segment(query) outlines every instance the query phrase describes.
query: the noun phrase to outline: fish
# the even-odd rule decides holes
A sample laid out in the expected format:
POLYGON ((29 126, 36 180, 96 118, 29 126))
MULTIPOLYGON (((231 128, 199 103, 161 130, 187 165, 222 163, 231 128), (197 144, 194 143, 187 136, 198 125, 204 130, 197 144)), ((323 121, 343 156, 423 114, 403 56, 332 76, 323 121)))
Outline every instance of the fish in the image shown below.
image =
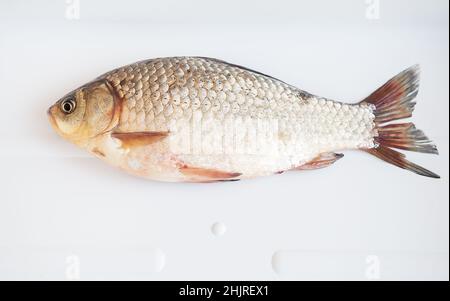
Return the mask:
POLYGON ((412 117, 419 88, 420 67, 415 65, 398 74, 363 100, 353 103, 345 103, 314 95, 273 77, 251 69, 217 59, 202 57, 167 57, 141 61, 107 72, 64 96, 47 110, 48 118, 55 131, 62 137, 110 164, 136 176, 158 181, 207 183, 239 180, 284 173, 288 171, 303 171, 329 167, 342 158, 346 150, 360 150, 396 166, 426 177, 439 178, 437 174, 408 160, 402 151, 438 154, 437 146, 411 122, 400 121, 412 117))

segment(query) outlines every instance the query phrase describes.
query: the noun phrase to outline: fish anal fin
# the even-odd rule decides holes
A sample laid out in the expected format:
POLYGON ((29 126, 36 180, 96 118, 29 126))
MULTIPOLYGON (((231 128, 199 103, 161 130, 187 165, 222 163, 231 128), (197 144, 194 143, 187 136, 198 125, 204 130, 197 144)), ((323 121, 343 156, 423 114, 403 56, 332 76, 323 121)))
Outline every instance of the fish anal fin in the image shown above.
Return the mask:
POLYGON ((335 153, 323 153, 314 159, 304 164, 293 169, 294 170, 310 170, 323 168, 327 167, 331 165, 344 156, 343 154, 335 153))
POLYGON ((184 175, 190 178, 190 181, 195 182, 212 182, 219 181, 234 180, 238 180, 237 178, 243 174, 235 172, 229 172, 213 169, 194 167, 184 164, 180 164, 179 171, 184 175))
POLYGON ((130 133, 113 132, 111 135, 112 137, 121 141, 122 143, 121 147, 124 148, 143 147, 141 146, 149 145, 162 140, 168 136, 169 132, 128 132, 130 133))

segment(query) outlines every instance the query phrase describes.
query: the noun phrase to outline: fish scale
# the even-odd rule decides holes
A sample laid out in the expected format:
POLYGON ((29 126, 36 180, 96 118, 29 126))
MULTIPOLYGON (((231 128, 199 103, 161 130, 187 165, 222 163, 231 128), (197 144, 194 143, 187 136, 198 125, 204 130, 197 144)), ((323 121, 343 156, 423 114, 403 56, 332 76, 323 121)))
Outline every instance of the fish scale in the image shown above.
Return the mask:
POLYGON ((266 156, 275 155, 288 158, 284 164, 275 168, 289 168, 307 161, 322 152, 348 148, 371 147, 373 142, 374 116, 369 107, 338 103, 312 95, 273 78, 222 62, 203 58, 162 58, 141 62, 115 70, 105 75, 122 98, 124 102, 119 125, 119 131, 124 132, 147 131, 169 131, 171 135, 171 148, 174 153, 188 157, 191 163, 197 163, 193 158, 192 152, 198 155, 261 155, 266 156))

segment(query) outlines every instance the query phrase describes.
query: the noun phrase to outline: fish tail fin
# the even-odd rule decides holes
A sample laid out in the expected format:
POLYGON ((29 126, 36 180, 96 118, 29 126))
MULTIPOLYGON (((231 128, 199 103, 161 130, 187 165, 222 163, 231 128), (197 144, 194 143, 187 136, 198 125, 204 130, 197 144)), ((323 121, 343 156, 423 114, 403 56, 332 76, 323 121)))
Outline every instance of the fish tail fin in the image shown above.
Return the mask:
POLYGON ((418 65, 415 65, 402 72, 393 78, 361 102, 361 104, 366 104, 372 107, 375 118, 375 132, 374 141, 375 147, 363 150, 387 162, 404 169, 409 170, 423 176, 434 178, 440 178, 438 175, 418 165, 407 160, 405 155, 393 149, 397 149, 425 153, 438 154, 437 148, 427 136, 422 131, 417 129, 413 123, 387 123, 394 121, 411 117, 416 103, 413 99, 418 95, 420 69, 418 65))

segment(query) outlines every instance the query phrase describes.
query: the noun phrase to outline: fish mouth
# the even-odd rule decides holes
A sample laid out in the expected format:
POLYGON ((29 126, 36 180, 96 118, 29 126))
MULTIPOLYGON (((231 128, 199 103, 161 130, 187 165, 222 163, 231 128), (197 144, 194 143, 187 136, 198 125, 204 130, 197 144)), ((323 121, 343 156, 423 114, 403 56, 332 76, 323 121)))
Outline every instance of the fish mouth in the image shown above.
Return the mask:
POLYGON ((53 106, 52 106, 48 108, 46 112, 47 112, 47 116, 50 123, 53 129, 59 133, 59 129, 57 125, 56 121, 53 114, 52 115, 53 106))

